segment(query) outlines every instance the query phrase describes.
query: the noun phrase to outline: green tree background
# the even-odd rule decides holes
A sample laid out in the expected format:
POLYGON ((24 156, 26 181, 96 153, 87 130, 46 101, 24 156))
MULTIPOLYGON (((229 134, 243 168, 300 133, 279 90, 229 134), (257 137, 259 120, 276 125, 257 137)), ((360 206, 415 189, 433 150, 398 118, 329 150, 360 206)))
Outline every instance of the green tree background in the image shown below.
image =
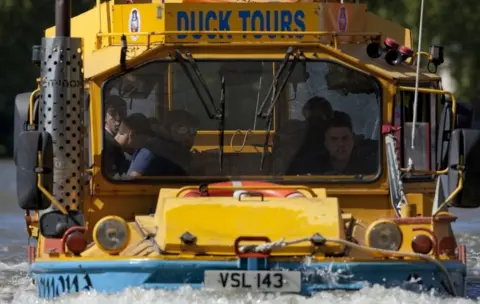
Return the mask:
MULTIPOLYGON (((39 44, 43 35, 43 30, 54 23, 54 0, 0 0, 0 140, 0 144, 8 148, 4 156, 11 156, 13 151, 13 106, 15 95, 19 93, 31 91, 35 86, 35 80, 39 75, 39 69, 31 63, 31 55, 32 45, 39 44)), ((426 50, 434 39, 446 47, 446 56, 452 59, 450 66, 451 73, 456 82, 456 95, 465 100, 480 100, 478 96, 480 82, 475 72, 480 70, 480 53, 476 48, 480 43, 480 35, 478 35, 476 26, 480 23, 480 2, 476 0, 464 0, 460 2, 455 0, 425 0, 423 43, 422 49, 426 50)), ((370 10, 381 16, 413 29, 415 39, 418 31, 420 0, 366 0, 370 10)), ((72 14, 75 15, 94 6, 95 0, 73 0, 72 14)))

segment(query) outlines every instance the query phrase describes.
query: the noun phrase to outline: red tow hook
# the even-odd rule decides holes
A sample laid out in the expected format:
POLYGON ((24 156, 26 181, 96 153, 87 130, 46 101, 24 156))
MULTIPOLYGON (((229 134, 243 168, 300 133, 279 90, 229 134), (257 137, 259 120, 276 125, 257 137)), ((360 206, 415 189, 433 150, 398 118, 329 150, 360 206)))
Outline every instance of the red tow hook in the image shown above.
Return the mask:
POLYGON ((248 252, 244 253, 240 252, 240 247, 239 249, 240 242, 245 241, 262 241, 266 243, 270 243, 271 242, 269 238, 268 237, 256 236, 240 236, 235 240, 234 244, 234 248, 236 255, 240 258, 266 258, 270 256, 271 251, 269 250, 270 251, 264 253, 254 252, 248 252))

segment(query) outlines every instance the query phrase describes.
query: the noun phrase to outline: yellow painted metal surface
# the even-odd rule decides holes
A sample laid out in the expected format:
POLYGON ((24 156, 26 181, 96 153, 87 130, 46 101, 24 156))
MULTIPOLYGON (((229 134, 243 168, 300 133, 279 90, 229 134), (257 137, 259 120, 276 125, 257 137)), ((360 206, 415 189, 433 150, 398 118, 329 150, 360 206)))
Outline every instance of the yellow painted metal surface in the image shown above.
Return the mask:
MULTIPOLYGON (((365 53, 365 45, 374 34, 393 38, 401 44, 411 47, 411 32, 397 24, 381 18, 367 11, 366 4, 350 4, 307 2, 289 3, 201 3, 161 3, 116 4, 108 1, 72 19, 72 35, 84 38, 85 48, 84 52, 85 78, 89 79, 107 73, 118 71, 118 57, 120 50, 120 39, 123 34, 127 35, 128 51, 128 59, 133 60, 149 54, 157 54, 156 50, 163 49, 173 44, 203 45, 207 44, 218 49, 247 44, 253 48, 266 45, 282 48, 283 52, 286 45, 313 43, 333 50, 337 47, 342 50, 334 56, 342 60, 342 54, 352 56, 362 55, 361 62, 368 64, 365 68, 383 72, 393 79, 413 79, 414 67, 394 66, 386 66, 380 59, 370 63, 365 53), (138 16, 138 25, 133 32, 130 26, 133 10, 138 16), (341 10, 345 11, 346 21, 345 27, 340 28, 339 18, 341 10)), ((45 30, 45 36, 54 36, 55 26, 45 30)), ((262 51, 253 50, 242 52, 254 57, 262 51)), ((421 74, 426 79, 436 78, 435 74, 421 74)))
MULTIPOLYGON (((168 252, 178 252, 183 251, 180 236, 187 231, 197 237, 197 245, 195 250, 213 254, 234 254, 233 244, 238 236, 266 236, 272 241, 277 241, 283 238, 287 240, 310 237, 317 232, 326 237, 335 238, 344 238, 344 229, 337 200, 333 198, 321 199, 294 198, 287 199, 281 198, 265 198, 263 202, 256 198, 238 199, 204 197, 200 198, 167 198, 161 203, 162 207, 158 209, 158 229, 156 240, 160 247, 168 252)), ((310 242, 303 242, 274 251, 274 255, 292 255, 307 254, 313 250, 310 242)), ((325 251, 330 253, 341 252, 343 246, 332 244, 327 244, 325 251)))

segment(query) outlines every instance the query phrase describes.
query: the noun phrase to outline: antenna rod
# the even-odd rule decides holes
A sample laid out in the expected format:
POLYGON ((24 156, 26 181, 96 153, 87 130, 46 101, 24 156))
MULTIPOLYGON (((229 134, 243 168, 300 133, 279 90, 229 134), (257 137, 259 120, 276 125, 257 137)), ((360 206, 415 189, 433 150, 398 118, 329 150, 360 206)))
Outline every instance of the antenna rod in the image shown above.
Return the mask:
POLYGON ((56 37, 71 37, 71 0, 56 0, 55 9, 55 15, 56 37))
MULTIPOLYGON (((415 92, 414 94, 413 117, 413 122, 411 140, 411 149, 413 150, 415 147, 415 135, 417 119, 418 105, 418 95, 419 85, 420 65, 421 57, 417 55, 416 70, 415 92)), ((417 52, 421 51, 422 40, 423 24, 424 2, 424 0, 421 0, 420 17, 419 31, 418 42, 418 47, 417 52)), ((409 158, 409 167, 413 166, 413 162, 412 158, 409 158)))

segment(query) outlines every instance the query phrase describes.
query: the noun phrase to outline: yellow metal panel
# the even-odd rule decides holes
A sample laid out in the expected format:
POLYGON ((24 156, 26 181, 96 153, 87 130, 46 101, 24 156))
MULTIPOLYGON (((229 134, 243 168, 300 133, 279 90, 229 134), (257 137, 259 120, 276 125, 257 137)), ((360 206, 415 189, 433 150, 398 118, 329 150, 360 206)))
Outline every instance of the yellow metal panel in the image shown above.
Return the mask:
MULTIPOLYGON (((241 199, 210 197, 203 197, 199 198, 165 198, 161 209, 157 210, 158 216, 158 233, 156 239, 160 247, 168 252, 177 252, 181 250, 180 236, 188 231, 197 237, 197 251, 213 254, 234 254, 233 245, 238 236, 264 236, 269 237, 271 241, 277 241, 283 238, 287 240, 310 237, 315 233, 321 233, 324 237, 335 238, 344 237, 344 228, 337 199, 333 198, 319 199, 295 198, 266 198, 261 202, 259 198, 241 199)), ((277 250, 274 254, 288 255, 307 254, 313 252, 310 242, 305 242, 277 250)), ((336 244, 329 244, 325 251, 330 252, 339 252, 344 248, 336 244)))
MULTIPOLYGON (((100 49, 90 54, 85 54, 86 59, 84 63, 84 75, 85 79, 91 78, 99 74, 107 73, 111 74, 120 71, 119 62, 121 46, 111 46, 109 47, 100 49)), ((137 47, 129 49, 129 56, 135 57, 143 54, 147 50, 147 46, 137 46, 137 47)))
MULTIPOLYGON (((203 4, 185 3, 179 4, 173 3, 165 5, 166 31, 232 31, 236 32, 247 31, 296 31, 300 32, 317 30, 317 16, 315 12, 317 8, 315 4, 311 3, 300 5, 290 3, 274 4, 265 3, 246 5, 242 3, 214 4, 203 4)), ((301 35, 296 36, 270 35, 246 35, 242 34, 232 35, 181 34, 176 35, 169 35, 167 39, 170 42, 199 42, 203 40, 214 42, 229 42, 251 40, 257 42, 283 41, 303 39, 301 35)), ((310 40, 314 37, 304 37, 310 40)))
POLYGON ((366 16, 367 4, 353 4, 331 3, 316 3, 317 7, 317 11, 315 13, 318 19, 318 26, 317 30, 321 31, 346 32, 364 32, 366 29, 366 16), (340 29, 339 24, 342 8, 343 8, 346 16, 345 25, 345 29, 340 29))
MULTIPOLYGON (((217 34, 177 34, 167 35, 166 41, 181 43, 206 41, 211 42, 237 42, 241 41, 262 42, 292 41, 297 42, 318 41, 318 37, 310 35, 302 35, 301 32, 338 31, 338 20, 340 5, 336 4, 296 3, 206 3, 200 5, 195 3, 167 3, 165 7, 165 28, 166 32, 185 31, 228 31, 237 33, 225 35, 217 34), (299 32, 299 35, 262 35, 261 33, 251 34, 238 33, 239 32, 264 32, 262 31, 279 32, 299 32)), ((344 6, 347 16, 349 31, 362 31, 364 27, 364 14, 366 6, 362 5, 346 4, 344 6)))
POLYGON ((382 18, 368 11, 366 14, 367 23, 366 21, 366 31, 381 31, 382 35, 383 35, 383 39, 389 37, 397 41, 401 45, 405 45, 410 47, 411 41, 407 41, 407 37, 404 27, 391 21, 382 18))
MULTIPOLYGON (((72 18, 71 21, 71 37, 80 37, 84 39, 84 54, 91 54, 96 48, 96 35, 100 32, 111 32, 112 8, 110 1, 102 3, 99 11, 96 7, 79 15, 72 18)), ((55 26, 45 29, 45 37, 51 37, 55 36, 55 26)), ((87 61, 87 58, 83 59, 87 61)), ((105 40, 107 43, 108 39, 105 40)))

